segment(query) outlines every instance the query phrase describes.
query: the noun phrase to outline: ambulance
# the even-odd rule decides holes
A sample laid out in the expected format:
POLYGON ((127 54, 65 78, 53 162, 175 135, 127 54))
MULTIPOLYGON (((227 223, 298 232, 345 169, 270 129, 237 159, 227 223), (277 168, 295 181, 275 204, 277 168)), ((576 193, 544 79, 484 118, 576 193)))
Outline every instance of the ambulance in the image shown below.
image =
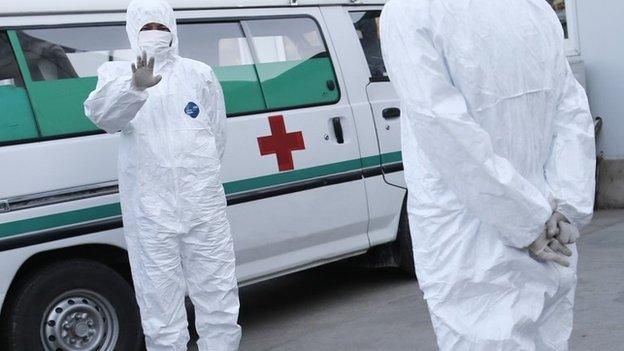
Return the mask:
MULTIPOLYGON (((179 22, 180 55, 208 63, 214 70, 224 90, 228 120, 228 139, 222 172, 237 259, 237 275, 241 286, 360 254, 370 265, 395 265, 414 275, 405 208, 406 193, 400 149, 400 107, 383 65, 379 39, 379 17, 384 1, 372 0, 219 0, 215 1, 171 0, 179 22)), ((0 307, 1 350, 36 350, 136 350, 141 343, 141 331, 125 247, 117 182, 117 135, 107 135, 84 117, 83 102, 96 85, 96 69, 106 61, 133 60, 124 25, 127 0, 87 1, 65 0, 61 1, 4 1, 0 3, 0 307)))

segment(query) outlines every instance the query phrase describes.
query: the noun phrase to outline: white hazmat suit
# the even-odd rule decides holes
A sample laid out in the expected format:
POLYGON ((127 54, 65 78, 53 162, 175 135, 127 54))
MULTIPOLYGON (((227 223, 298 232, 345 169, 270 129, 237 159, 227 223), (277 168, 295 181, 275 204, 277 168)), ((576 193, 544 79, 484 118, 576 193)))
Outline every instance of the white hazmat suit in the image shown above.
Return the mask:
POLYGON ((593 124, 584 90, 574 78, 565 56, 562 28, 555 14, 545 0, 494 1, 488 0, 391 0, 383 10, 381 21, 382 48, 389 75, 401 99, 403 156, 408 190, 408 209, 417 275, 431 314, 439 348, 452 351, 535 350, 566 350, 572 327, 573 305, 576 282, 577 251, 573 244, 570 268, 534 260, 526 248, 538 237, 554 209, 561 212, 577 227, 587 224, 593 212, 595 153, 593 124))
POLYGON ((148 351, 185 351, 189 339, 184 301, 187 287, 196 312, 196 326, 200 338, 198 345, 201 351, 238 350, 241 330, 237 323, 239 307, 233 245, 226 213, 226 200, 220 180, 220 160, 224 154, 226 117, 221 87, 210 67, 203 63, 177 56, 178 43, 174 13, 166 1, 132 1, 127 10, 127 34, 133 50, 138 55, 144 50, 155 53, 155 74, 162 76, 162 80, 151 88, 141 91, 132 86, 131 62, 107 62, 98 69, 98 85, 85 102, 85 114, 101 128, 110 133, 121 131, 119 154, 119 184, 124 226, 133 279, 148 351), (151 22, 163 24, 172 32, 171 49, 157 50, 138 46, 140 28, 151 22))

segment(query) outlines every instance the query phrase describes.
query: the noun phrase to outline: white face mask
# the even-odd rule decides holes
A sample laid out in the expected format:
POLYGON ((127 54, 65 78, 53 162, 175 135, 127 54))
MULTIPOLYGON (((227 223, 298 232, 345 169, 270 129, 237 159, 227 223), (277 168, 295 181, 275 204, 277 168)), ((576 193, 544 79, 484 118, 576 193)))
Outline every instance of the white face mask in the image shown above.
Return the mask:
POLYGON ((170 32, 157 30, 148 30, 144 31, 140 31, 138 38, 138 45, 140 50, 146 52, 149 57, 155 57, 162 56, 169 53, 171 51, 172 35, 170 32))

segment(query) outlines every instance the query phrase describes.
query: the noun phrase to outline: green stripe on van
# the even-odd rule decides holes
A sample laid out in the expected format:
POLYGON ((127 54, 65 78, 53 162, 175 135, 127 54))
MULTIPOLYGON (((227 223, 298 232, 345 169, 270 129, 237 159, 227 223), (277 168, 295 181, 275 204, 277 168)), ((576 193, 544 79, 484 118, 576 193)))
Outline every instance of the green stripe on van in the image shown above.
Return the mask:
MULTIPOLYGON (((226 194, 230 194, 254 190, 272 186, 337 174, 380 165, 380 159, 393 163, 401 160, 401 152, 395 152, 386 154, 367 157, 314 167, 298 170, 225 183, 224 187, 226 194)), ((4 238, 25 233, 53 228, 121 215, 120 203, 114 203, 105 205, 21 220, 0 224, 0 238, 4 238)))
POLYGON ((224 187, 226 194, 229 194, 241 192, 298 181, 306 180, 360 169, 362 164, 360 159, 357 159, 320 166, 314 167, 282 173, 275 174, 225 183, 224 187))
POLYGON ((362 167, 363 168, 367 168, 379 166, 381 163, 379 154, 374 156, 366 157, 361 159, 362 167))
POLYGON ((88 208, 43 216, 6 223, 0 225, 0 238, 2 238, 24 233, 48 229, 68 225, 121 215, 121 208, 119 203, 114 203, 105 205, 88 208))
POLYGON ((393 153, 388 153, 380 155, 382 164, 397 163, 402 161, 402 153, 400 152, 391 152, 393 153))
MULTIPOLYGON (((362 168, 366 168, 380 165, 380 155, 367 157, 314 167, 298 170, 236 181, 224 183, 225 194, 230 194, 259 189, 266 187, 284 184, 292 182, 305 180, 352 171, 362 168)), ((401 161, 401 152, 395 152, 381 155, 381 160, 387 160, 383 163, 392 163, 401 161)))

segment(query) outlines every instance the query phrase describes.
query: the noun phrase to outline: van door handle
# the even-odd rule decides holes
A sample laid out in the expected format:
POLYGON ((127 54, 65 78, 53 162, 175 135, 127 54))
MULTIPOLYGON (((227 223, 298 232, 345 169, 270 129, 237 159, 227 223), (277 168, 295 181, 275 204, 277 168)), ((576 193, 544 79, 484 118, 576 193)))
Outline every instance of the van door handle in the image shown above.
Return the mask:
POLYGON ((390 107, 392 108, 387 108, 383 109, 382 113, 382 117, 386 119, 392 119, 400 117, 401 113, 401 111, 400 109, 395 107, 390 107))
POLYGON ((335 134, 337 141, 338 144, 342 144, 344 143, 344 139, 343 130, 340 117, 334 117, 333 119, 332 117, 332 122, 335 134))

